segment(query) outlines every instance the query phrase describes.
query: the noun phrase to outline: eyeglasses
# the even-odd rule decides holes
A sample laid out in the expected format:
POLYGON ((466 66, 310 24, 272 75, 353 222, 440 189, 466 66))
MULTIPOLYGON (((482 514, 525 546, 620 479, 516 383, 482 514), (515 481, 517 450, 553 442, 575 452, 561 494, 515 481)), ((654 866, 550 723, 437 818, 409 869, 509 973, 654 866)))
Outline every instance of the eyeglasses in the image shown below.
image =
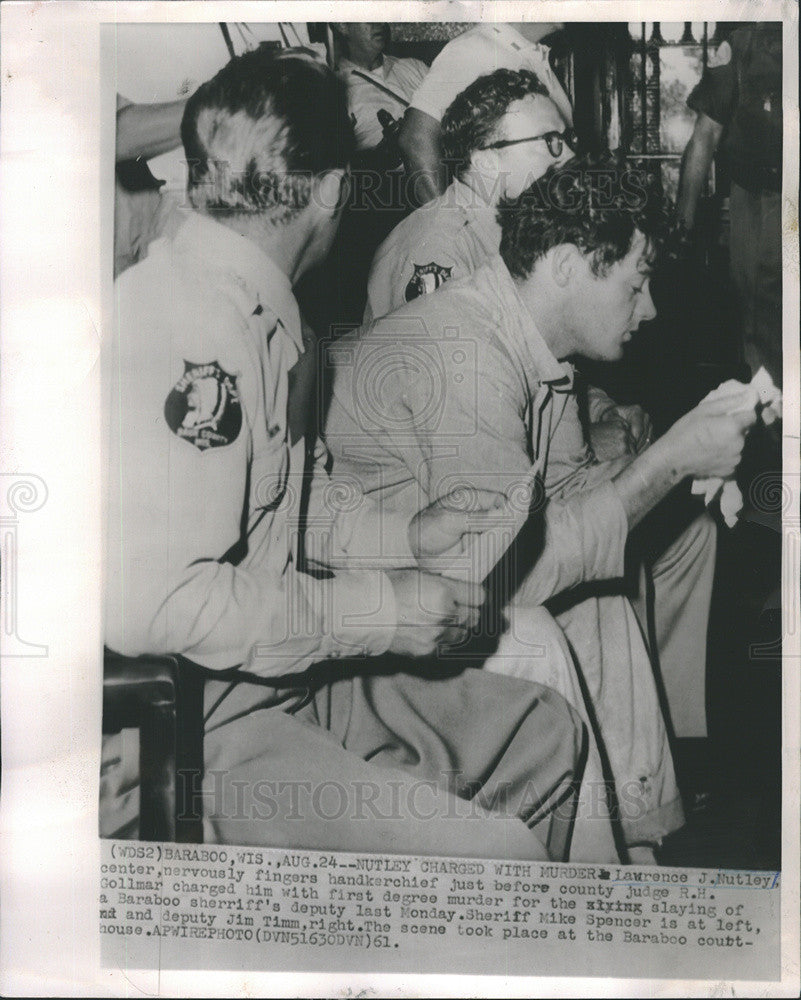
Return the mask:
POLYGON ((499 140, 480 148, 484 150, 500 149, 526 142, 535 141, 546 141, 549 152, 553 158, 561 157, 565 144, 572 151, 576 151, 578 144, 578 136, 574 128, 570 127, 563 132, 551 131, 535 136, 513 139, 499 140))

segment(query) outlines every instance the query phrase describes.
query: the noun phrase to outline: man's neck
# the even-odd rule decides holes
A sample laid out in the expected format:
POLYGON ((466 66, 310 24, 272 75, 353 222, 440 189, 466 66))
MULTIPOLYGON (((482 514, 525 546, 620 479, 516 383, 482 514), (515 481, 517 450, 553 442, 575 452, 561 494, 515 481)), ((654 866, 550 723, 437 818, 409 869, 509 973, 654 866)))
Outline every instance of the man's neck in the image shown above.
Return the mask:
POLYGON ((461 179, 462 183, 474 193, 480 205, 496 208, 503 194, 501 177, 497 176, 491 177, 473 169, 468 169, 461 179))
POLYGON ((382 67, 384 58, 384 54, 380 53, 376 56, 371 58, 365 55, 347 56, 353 64, 362 69, 370 72, 374 72, 382 67))
POLYGON ((279 223, 273 223, 261 216, 240 215, 217 220, 224 225, 256 245, 294 285, 305 271, 304 260, 307 243, 298 227, 279 223))

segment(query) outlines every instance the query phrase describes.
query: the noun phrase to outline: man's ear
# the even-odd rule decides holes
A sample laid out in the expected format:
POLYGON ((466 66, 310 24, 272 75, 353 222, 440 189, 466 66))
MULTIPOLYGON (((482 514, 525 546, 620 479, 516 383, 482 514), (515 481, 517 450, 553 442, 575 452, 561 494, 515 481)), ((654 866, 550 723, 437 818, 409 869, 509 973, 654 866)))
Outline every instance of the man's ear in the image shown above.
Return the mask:
POLYGON ((315 200, 318 208, 325 214, 329 216, 340 214, 347 200, 350 188, 348 171, 340 168, 328 171, 321 176, 316 185, 315 200))
MULTIPOLYGON (((489 149, 474 149, 470 155, 469 168, 476 184, 483 180, 489 187, 493 183, 500 183, 500 163, 497 150, 489 149)), ((479 192, 484 196, 484 200, 489 202, 489 192, 479 192)))
POLYGON ((585 262, 579 248, 573 244, 566 243, 553 247, 549 254, 552 279, 559 287, 567 287, 576 278, 585 262))

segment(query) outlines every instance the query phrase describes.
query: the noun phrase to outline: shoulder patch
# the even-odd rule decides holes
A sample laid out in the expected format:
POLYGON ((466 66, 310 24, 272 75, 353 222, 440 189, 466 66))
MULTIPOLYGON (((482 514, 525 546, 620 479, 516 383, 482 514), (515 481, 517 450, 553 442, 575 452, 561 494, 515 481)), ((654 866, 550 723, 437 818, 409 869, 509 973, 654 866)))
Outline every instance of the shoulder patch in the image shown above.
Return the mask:
POLYGON ((418 297, 428 294, 436 290, 450 278, 453 268, 442 266, 434 262, 423 265, 413 264, 414 272, 405 289, 405 298, 408 303, 418 297))
POLYGON ((231 444, 238 438, 242 424, 242 415, 240 395, 236 377, 225 372, 216 361, 210 363, 198 364, 184 360, 185 372, 167 396, 164 407, 164 413, 167 424, 176 435, 192 444, 202 452, 231 444))
POLYGON ((711 69, 722 67, 728 64, 732 58, 732 50, 728 41, 724 41, 714 52, 709 54, 708 61, 708 67, 711 69))

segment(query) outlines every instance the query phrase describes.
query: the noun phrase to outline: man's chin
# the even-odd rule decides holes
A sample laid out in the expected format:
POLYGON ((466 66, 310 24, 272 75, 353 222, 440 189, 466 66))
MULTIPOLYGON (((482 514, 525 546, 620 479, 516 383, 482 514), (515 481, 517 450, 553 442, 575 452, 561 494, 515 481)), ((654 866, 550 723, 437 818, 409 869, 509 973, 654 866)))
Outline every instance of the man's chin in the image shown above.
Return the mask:
POLYGON ((611 348, 607 351, 603 352, 599 352, 590 359, 594 361, 606 363, 613 363, 621 361, 625 355, 625 349, 624 345, 620 345, 617 349, 611 348))
POLYGON ((618 361, 622 360, 627 352, 628 346, 632 339, 632 334, 627 334, 618 345, 616 353, 608 360, 618 361))

